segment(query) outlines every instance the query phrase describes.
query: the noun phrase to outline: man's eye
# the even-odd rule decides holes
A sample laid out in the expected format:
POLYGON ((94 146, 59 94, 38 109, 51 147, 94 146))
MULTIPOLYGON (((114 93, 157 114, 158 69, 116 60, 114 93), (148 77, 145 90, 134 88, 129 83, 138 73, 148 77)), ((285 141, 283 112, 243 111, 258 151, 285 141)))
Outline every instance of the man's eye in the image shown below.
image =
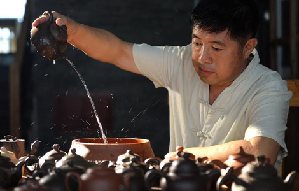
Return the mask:
POLYGON ((202 43, 194 42, 194 45, 197 46, 202 46, 202 43))
POLYGON ((213 50, 218 51, 219 51, 223 49, 215 48, 217 47, 212 47, 213 50))

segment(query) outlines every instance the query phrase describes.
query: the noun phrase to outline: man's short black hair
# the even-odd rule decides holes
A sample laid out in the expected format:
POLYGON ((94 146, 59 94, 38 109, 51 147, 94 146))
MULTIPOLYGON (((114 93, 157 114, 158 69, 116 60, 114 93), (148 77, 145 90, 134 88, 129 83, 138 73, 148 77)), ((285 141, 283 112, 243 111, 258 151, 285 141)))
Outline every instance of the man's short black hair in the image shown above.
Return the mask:
POLYGON ((191 21, 192 27, 198 27, 198 28, 211 33, 219 33, 224 31, 227 29, 231 38, 232 39, 238 41, 243 46, 249 38, 254 38, 257 32, 259 23, 259 10, 257 5, 254 0, 200 0, 197 6, 196 6, 191 14, 191 21))

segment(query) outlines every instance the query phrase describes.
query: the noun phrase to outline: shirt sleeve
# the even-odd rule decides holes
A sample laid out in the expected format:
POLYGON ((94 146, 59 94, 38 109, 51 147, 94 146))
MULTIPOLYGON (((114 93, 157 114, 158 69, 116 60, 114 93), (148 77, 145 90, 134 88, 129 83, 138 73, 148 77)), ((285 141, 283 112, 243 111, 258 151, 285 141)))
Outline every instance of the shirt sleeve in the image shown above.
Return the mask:
POLYGON ((292 92, 289 92, 285 81, 279 80, 278 81, 268 82, 259 90, 254 98, 251 103, 251 106, 249 110, 249 126, 245 133, 245 141, 255 137, 261 136, 273 139, 278 143, 279 143, 283 150, 281 150, 283 157, 287 155, 287 148, 284 139, 285 135, 287 119, 289 110, 289 101, 292 96, 292 92))
POLYGON ((168 87, 171 79, 173 75, 178 68, 183 59, 186 48, 185 46, 181 47, 177 46, 152 46, 145 44, 134 44, 133 49, 133 53, 134 61, 138 69, 141 73, 152 81, 153 81, 156 87, 168 87))

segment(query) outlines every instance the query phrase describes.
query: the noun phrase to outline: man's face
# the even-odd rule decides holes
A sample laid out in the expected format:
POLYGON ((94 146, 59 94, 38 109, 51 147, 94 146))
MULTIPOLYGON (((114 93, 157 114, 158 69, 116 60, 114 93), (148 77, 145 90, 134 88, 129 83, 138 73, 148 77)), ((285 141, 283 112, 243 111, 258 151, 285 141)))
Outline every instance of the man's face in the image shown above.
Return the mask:
POLYGON ((243 71, 246 67, 247 63, 243 49, 238 42, 231 39, 227 31, 228 30, 218 33, 209 33, 197 28, 199 27, 194 27, 192 37, 192 59, 194 67, 200 78, 204 82, 210 85, 215 86, 222 86, 226 87, 230 85, 243 71))

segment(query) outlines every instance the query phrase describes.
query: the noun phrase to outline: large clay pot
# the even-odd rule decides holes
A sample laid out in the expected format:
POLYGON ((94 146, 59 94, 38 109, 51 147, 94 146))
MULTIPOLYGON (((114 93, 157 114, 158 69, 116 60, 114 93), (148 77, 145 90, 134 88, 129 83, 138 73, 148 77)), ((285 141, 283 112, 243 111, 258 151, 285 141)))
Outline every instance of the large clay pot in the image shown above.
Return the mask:
POLYGON ((107 138, 108 143, 104 143, 103 138, 84 138, 80 139, 74 139, 69 152, 71 152, 71 149, 76 148, 76 153, 81 156, 87 160, 95 161, 102 160, 107 160, 116 161, 119 155, 121 155, 128 150, 130 150, 140 156, 144 160, 151 157, 154 157, 154 154, 150 144, 149 140, 145 139, 127 138, 107 138))

